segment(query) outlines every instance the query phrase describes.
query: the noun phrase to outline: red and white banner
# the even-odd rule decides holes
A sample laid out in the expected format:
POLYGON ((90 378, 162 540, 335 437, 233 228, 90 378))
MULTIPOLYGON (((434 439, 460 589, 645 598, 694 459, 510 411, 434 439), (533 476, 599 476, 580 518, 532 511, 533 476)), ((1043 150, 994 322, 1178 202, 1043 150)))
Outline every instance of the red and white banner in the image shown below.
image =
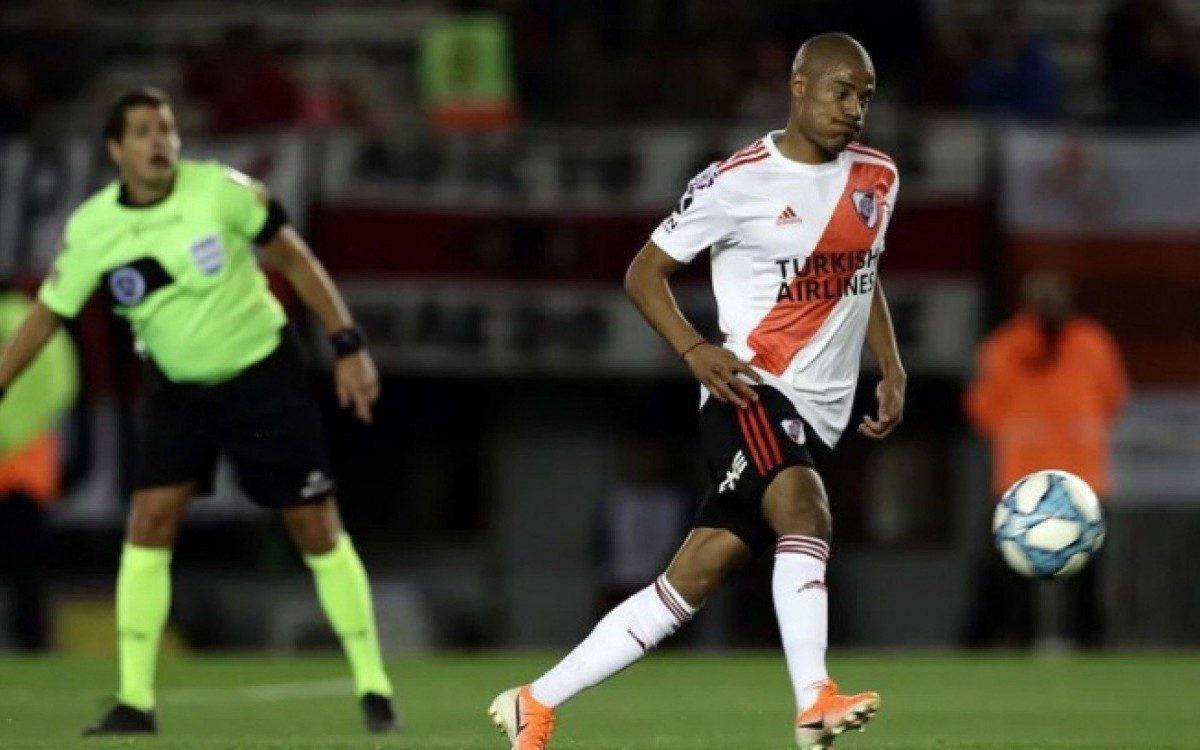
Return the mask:
POLYGON ((1007 130, 1002 141, 1004 171, 1003 198, 1004 221, 1017 232, 1055 233, 1088 236, 1190 234, 1200 237, 1200 193, 1193 184, 1200 171, 1200 132, 1152 136, 1073 131, 1014 128, 1007 130))
POLYGON ((1136 135, 1052 129, 1013 128, 1004 133, 1001 143, 1003 183, 1001 214, 1007 242, 1007 261, 1013 280, 1031 269, 1056 269, 1074 281, 1082 311, 1101 319, 1117 337, 1134 381, 1140 385, 1200 385, 1200 264, 1200 194, 1192 183, 1200 170, 1200 133, 1136 135))

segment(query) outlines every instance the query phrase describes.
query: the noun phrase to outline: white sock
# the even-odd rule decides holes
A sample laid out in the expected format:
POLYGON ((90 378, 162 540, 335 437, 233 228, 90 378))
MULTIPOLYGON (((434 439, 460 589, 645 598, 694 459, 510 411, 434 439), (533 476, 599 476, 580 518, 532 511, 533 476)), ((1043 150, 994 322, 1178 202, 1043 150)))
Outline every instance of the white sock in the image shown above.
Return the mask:
POLYGON ((815 702, 822 682, 828 678, 825 663, 828 623, 828 596, 824 580, 829 550, 829 544, 816 537, 791 535, 781 537, 777 543, 772 585, 774 603, 789 672, 795 693, 798 714, 815 702))
POLYGON ((635 594, 608 613, 582 642, 560 662, 532 684, 531 691, 535 700, 550 707, 556 707, 584 690, 601 682, 632 664, 689 620, 696 611, 674 589, 663 574, 651 585, 635 594))

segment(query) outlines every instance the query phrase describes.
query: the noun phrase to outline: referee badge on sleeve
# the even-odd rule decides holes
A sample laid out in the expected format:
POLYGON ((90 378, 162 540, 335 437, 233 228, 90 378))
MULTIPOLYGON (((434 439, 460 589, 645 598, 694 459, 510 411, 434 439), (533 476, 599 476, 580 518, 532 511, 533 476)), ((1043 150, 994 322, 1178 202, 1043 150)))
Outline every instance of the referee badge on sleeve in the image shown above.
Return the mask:
POLYGON ((144 298, 147 292, 147 283, 145 278, 138 268, 131 266, 127 266, 115 270, 108 276, 108 286, 113 299, 120 305, 129 307, 136 304, 144 298))
POLYGON ((220 272, 225 263, 225 253, 219 235, 213 234, 203 238, 192 244, 190 249, 192 258, 200 271, 206 275, 215 275, 220 272))
POLYGON ((104 273, 104 287, 114 305, 129 308, 139 304, 153 293, 173 283, 174 279, 157 260, 151 257, 146 257, 135 260, 104 273))

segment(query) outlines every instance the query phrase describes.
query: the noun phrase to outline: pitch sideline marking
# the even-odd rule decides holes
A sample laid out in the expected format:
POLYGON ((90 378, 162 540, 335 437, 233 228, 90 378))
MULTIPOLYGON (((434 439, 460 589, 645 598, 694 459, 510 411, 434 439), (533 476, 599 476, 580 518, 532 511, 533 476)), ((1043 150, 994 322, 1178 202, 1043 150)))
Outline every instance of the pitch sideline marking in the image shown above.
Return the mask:
POLYGON ((354 685, 352 680, 347 678, 332 678, 328 679, 238 686, 199 688, 170 688, 159 691, 160 701, 176 704, 222 704, 235 700, 247 702, 274 702, 294 699, 352 694, 354 685))

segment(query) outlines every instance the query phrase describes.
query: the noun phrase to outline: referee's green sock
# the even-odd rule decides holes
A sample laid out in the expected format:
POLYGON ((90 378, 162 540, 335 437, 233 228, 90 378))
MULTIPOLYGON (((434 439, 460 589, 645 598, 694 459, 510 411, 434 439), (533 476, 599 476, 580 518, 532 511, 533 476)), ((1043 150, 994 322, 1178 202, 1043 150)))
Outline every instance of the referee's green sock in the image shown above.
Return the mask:
POLYGON ((357 694, 374 693, 390 697, 392 693, 392 686, 385 672, 379 646, 369 585, 366 571, 348 535, 342 533, 331 552, 319 555, 304 556, 306 563, 313 572, 319 599, 334 630, 340 638, 355 680, 357 694))
POLYGON ((127 543, 123 547, 116 588, 116 606, 119 658, 119 678, 118 701, 143 711, 153 710, 155 702, 154 690, 156 661, 162 632, 167 620, 170 602, 170 569, 171 551, 167 549, 143 547, 127 543))

